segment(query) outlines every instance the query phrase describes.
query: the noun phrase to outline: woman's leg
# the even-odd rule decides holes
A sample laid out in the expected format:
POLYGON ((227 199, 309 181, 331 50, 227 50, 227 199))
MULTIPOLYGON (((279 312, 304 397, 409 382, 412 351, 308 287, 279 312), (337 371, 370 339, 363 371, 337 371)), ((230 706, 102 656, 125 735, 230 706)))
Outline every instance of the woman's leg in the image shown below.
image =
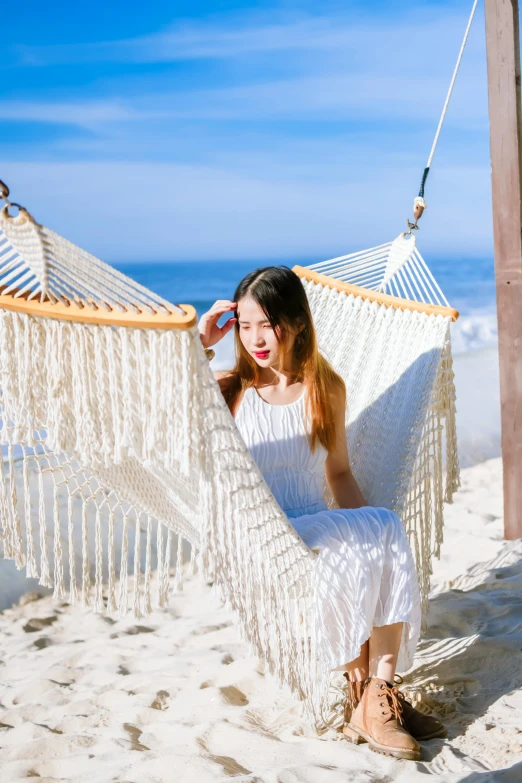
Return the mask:
POLYGON ((393 683, 402 632, 402 623, 374 628, 370 637, 361 647, 359 657, 340 667, 335 671, 342 671, 348 681, 347 685, 345 709, 344 713, 345 725, 350 722, 351 716, 361 700, 366 682, 369 677, 376 677, 389 683, 393 683))
POLYGON ((360 653, 358 657, 335 670, 336 671, 341 671, 348 674, 348 680, 352 682, 362 682, 366 680, 369 675, 369 639, 360 647, 360 653))
POLYGON ((365 642, 360 649, 360 655, 356 658, 335 670, 348 673, 348 679, 353 682, 360 682, 365 680, 369 677, 377 677, 393 684, 402 634, 403 622, 380 627, 374 627, 370 639, 365 642))
POLYGON ((414 760, 420 760, 420 746, 404 725, 402 718, 402 706, 399 695, 393 684, 402 633, 403 623, 401 622, 385 626, 374 627, 369 640, 369 666, 370 678, 365 685, 357 707, 351 711, 349 720, 345 722, 343 729, 345 736, 352 741, 358 742, 362 739, 367 741, 374 750, 399 758, 414 760))
POLYGON ((389 683, 393 683, 395 674, 403 627, 403 622, 393 624, 380 627, 374 627, 369 642, 369 676, 382 679, 389 683))

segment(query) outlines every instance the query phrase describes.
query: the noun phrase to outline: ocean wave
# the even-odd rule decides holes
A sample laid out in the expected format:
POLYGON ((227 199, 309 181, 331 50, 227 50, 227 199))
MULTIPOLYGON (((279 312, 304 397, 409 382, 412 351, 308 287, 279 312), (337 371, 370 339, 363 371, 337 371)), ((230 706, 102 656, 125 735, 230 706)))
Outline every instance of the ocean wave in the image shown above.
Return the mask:
POLYGON ((495 309, 485 310, 469 311, 461 315, 457 321, 451 326, 453 354, 460 354, 488 347, 495 347, 498 341, 497 317, 495 309))

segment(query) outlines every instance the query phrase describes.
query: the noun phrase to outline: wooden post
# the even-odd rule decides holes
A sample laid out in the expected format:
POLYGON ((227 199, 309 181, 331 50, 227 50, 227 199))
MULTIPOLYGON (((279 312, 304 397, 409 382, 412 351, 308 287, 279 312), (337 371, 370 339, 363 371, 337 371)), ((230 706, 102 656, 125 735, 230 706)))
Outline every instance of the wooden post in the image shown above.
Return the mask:
POLYGON ((489 108, 495 266, 498 319, 503 471, 504 479, 504 530, 506 539, 522 538, 522 216, 521 173, 522 147, 518 0, 485 0, 489 108))

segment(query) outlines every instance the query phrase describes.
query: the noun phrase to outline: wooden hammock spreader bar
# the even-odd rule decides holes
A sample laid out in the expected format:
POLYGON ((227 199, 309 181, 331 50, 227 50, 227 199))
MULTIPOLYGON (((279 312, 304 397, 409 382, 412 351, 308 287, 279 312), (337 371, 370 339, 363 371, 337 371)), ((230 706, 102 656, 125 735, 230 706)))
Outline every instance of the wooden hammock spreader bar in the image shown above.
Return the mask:
POLYGON ((11 295, 0 295, 0 309, 24 313, 38 317, 43 317, 89 324, 154 329, 188 329, 196 324, 197 320, 196 309, 191 305, 178 305, 184 313, 170 312, 157 312, 153 313, 143 310, 137 313, 129 310, 125 311, 86 305, 82 306, 72 303, 67 305, 60 302, 54 303, 48 300, 43 302, 35 299, 29 300, 23 297, 15 297, 11 295))
POLYGON ((453 322, 459 318, 459 312, 453 308, 403 299, 337 280, 304 267, 297 265, 292 268, 299 277, 348 294, 375 302, 396 309, 411 310, 425 313, 429 315, 441 315, 445 317, 451 317, 453 322))

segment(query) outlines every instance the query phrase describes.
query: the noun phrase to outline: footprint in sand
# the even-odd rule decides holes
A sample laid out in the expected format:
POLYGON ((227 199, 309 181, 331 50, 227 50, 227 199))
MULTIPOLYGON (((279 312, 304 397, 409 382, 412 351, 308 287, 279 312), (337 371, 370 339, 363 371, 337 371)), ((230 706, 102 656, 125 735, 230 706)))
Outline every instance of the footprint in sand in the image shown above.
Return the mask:
POLYGON ((209 752, 208 747, 203 737, 197 738, 197 742, 204 752, 206 758, 221 766, 227 776, 234 776, 247 774, 251 774, 251 771, 246 769, 232 757, 216 755, 209 752))
POLYGON ((247 774, 251 774, 251 771, 246 769, 233 758, 226 756, 220 756, 211 754, 207 754, 208 759, 220 765, 227 776, 234 776, 247 774))
POLYGON ((117 631, 110 634, 109 639, 115 639, 119 638, 123 635, 136 635, 144 633, 153 633, 156 629, 145 626, 140 625, 136 625, 131 627, 125 631, 117 631))
POLYGON ((37 723, 34 725, 37 725, 41 727, 46 729, 55 734, 62 735, 64 732, 58 729, 54 729, 50 727, 50 726, 46 724, 37 723))
POLYGON ((226 622, 219 624, 206 626, 202 626, 193 630, 191 634, 198 636, 207 634, 221 630, 230 626, 231 623, 226 622))
POLYGON ((23 628, 26 633, 32 633, 37 632, 42 630, 46 627, 50 626, 59 618, 55 615, 49 617, 43 618, 33 618, 29 620, 23 628))
POLYGON ((40 650, 50 646, 53 644, 52 640, 48 637, 44 636, 34 641, 34 643, 33 643, 36 648, 40 650))
POLYGON ((161 690, 157 692, 156 697, 150 706, 154 709, 164 711, 168 709, 167 700, 170 694, 166 690, 161 690))
POLYGON ((139 739, 143 732, 140 729, 133 725, 128 723, 123 724, 124 729, 129 735, 131 743, 131 749, 138 751, 147 751, 151 749, 141 743, 140 743, 139 739))
POLYGON ((228 665, 234 662, 238 657, 244 657, 244 648, 242 645, 234 644, 219 644, 209 648, 214 651, 223 652, 224 654, 221 660, 221 665, 228 665))
POLYGON ((234 686, 226 686, 218 688, 225 702, 234 706, 243 706, 248 705, 249 701, 243 692, 234 686))

